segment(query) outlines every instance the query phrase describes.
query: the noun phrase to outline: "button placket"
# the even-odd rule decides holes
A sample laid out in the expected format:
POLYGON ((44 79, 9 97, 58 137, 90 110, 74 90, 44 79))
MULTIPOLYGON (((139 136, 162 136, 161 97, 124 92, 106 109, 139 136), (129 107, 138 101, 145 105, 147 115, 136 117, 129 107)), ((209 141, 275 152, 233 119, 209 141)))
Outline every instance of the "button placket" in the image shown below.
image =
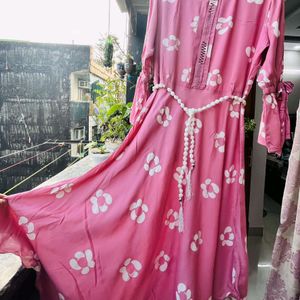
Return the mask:
POLYGON ((209 69, 209 59, 207 56, 209 45, 213 40, 215 35, 216 16, 217 14, 218 8, 220 5, 220 0, 209 0, 207 11, 205 16, 205 20, 201 37, 199 53, 198 54, 195 69, 192 85, 193 88, 204 88, 206 84, 206 79, 209 69))

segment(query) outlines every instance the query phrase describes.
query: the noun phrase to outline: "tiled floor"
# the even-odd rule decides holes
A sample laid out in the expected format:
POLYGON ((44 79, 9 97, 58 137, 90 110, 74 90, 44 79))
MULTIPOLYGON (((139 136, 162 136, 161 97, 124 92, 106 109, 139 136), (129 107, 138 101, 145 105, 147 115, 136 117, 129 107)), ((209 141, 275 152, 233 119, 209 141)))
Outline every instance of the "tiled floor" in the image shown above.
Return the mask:
POLYGON ((280 212, 280 205, 268 197, 266 195, 265 202, 265 207, 267 214, 264 220, 264 233, 263 237, 258 237, 250 236, 248 239, 249 270, 249 291, 248 295, 247 300, 262 300, 263 298, 266 284, 270 270, 271 259, 273 247, 278 226, 279 226, 280 212))

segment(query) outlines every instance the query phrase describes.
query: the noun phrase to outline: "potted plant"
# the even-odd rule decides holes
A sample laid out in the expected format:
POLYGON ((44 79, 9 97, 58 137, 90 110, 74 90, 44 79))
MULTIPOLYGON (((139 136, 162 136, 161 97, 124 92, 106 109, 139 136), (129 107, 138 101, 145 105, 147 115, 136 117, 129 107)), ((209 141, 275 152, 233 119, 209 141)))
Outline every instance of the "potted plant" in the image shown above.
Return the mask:
POLYGON ((104 82, 100 84, 101 88, 97 90, 98 95, 95 102, 95 115, 96 121, 99 127, 100 133, 100 142, 104 143, 108 151, 113 151, 119 146, 126 136, 131 128, 131 125, 129 121, 132 103, 125 103, 125 93, 126 87, 124 81, 119 79, 109 79, 104 82))

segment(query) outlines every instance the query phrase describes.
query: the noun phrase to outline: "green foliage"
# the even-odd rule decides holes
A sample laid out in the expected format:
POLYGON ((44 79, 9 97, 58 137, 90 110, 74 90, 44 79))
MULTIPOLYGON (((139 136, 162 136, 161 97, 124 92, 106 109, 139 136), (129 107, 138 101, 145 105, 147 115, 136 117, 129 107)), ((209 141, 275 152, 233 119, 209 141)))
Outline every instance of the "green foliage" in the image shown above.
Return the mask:
POLYGON ((256 127, 256 123, 254 119, 246 118, 245 119, 245 134, 248 134, 254 131, 256 127))
POLYGON ((126 103, 124 98, 126 89, 125 82, 119 79, 112 79, 105 82, 106 83, 100 84, 101 88, 97 90, 98 95, 95 102, 96 110, 95 108, 96 117, 100 126, 101 136, 101 142, 108 140, 116 141, 117 140, 123 140, 126 136, 131 128, 131 125, 129 121, 131 110, 132 103, 126 103))
POLYGON ((122 49, 118 41, 117 37, 116 37, 112 35, 108 35, 110 36, 102 37, 99 39, 95 48, 95 54, 94 52, 96 62, 106 67, 107 67, 111 68, 117 61, 121 61, 125 59, 127 56, 122 49))
POLYGON ((91 142, 86 145, 85 145, 84 149, 85 151, 88 150, 93 149, 92 152, 94 153, 98 153, 103 154, 108 153, 108 152, 104 144, 100 142, 96 141, 93 141, 91 142))
POLYGON ((112 63, 114 48, 113 40, 110 36, 106 39, 104 47, 104 54, 103 65, 110 68, 112 67, 112 63))

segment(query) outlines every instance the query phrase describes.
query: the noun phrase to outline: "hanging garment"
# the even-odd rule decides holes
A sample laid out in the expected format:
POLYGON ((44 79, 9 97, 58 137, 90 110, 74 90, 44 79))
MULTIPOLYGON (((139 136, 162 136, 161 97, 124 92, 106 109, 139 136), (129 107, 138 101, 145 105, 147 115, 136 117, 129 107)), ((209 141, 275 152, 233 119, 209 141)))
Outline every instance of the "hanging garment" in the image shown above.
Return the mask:
POLYGON ((283 142, 289 135, 287 104, 280 91, 280 80, 282 68, 284 30, 284 12, 283 1, 271 0, 213 0, 207 1, 151 0, 146 37, 142 55, 143 69, 138 80, 131 119, 134 126, 118 150, 105 161, 83 176, 52 186, 10 196, 5 217, 0 220, 1 232, 0 252, 14 252, 20 255, 25 266, 40 269, 39 282, 42 299, 106 299, 117 300, 180 299, 193 300, 224 299, 229 296, 239 300, 247 296, 247 265, 244 193, 244 110, 245 100, 258 72, 258 83, 264 92, 262 120, 259 141, 271 152, 280 153, 283 142), (149 90, 150 80, 154 81, 153 94, 149 90))
POLYGON ((298 109, 294 143, 289 161, 289 168, 286 180, 286 184, 283 199, 280 225, 277 234, 272 257, 272 267, 266 290, 265 299, 270 300, 281 299, 296 300, 300 300, 300 192, 300 109, 298 109))

